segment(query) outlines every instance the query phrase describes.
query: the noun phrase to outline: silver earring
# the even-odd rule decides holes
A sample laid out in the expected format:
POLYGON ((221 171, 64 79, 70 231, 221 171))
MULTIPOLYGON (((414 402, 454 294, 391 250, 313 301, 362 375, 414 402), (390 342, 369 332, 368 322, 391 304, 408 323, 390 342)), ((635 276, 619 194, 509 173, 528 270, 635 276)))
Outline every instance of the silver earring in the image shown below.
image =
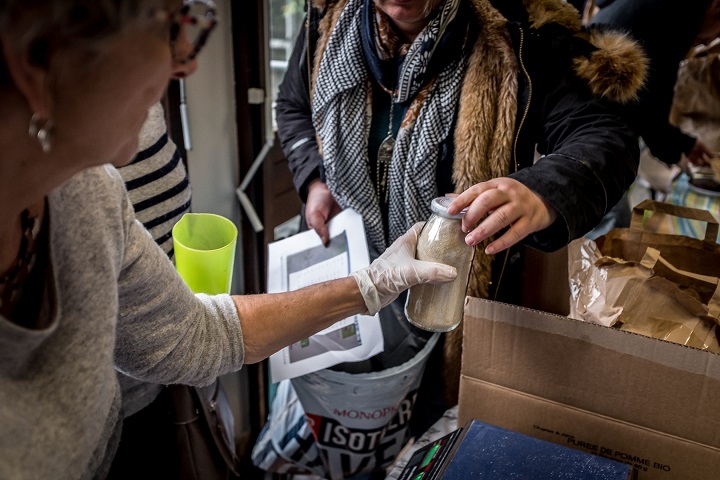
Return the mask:
POLYGON ((31 116, 28 132, 30 137, 36 139, 39 143, 44 153, 49 153, 53 146, 54 122, 50 119, 43 119, 36 113, 31 116))

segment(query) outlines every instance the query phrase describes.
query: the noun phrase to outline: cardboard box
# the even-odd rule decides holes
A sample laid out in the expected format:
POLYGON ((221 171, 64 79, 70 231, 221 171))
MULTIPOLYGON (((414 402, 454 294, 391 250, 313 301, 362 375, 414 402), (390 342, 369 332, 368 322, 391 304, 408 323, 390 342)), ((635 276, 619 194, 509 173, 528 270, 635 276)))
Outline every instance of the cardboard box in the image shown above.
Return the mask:
POLYGON ((465 310, 458 425, 473 419, 634 465, 637 479, 696 480, 720 478, 720 355, 539 311, 469 297, 465 310))

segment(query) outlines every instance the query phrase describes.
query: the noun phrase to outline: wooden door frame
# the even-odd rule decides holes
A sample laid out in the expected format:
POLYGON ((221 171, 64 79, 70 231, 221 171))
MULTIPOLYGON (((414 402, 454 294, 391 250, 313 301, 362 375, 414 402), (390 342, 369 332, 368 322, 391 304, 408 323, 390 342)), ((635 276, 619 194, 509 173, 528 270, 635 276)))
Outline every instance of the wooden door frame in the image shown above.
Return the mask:
MULTIPOLYGON (((292 184, 292 178, 276 135, 269 139, 269 126, 271 113, 265 104, 250 104, 248 93, 250 89, 259 89, 269 96, 272 87, 269 74, 268 39, 267 0, 230 0, 233 38, 236 114, 240 178, 244 179, 248 173, 252 171, 252 180, 244 191, 249 198, 263 224, 263 230, 256 233, 247 215, 243 215, 241 229, 244 293, 257 293, 266 291, 266 245, 273 240, 275 227, 299 213, 301 202, 292 184), (255 163, 261 152, 265 155, 260 169, 255 163)), ((250 412, 251 444, 255 441, 266 421, 269 408, 269 364, 265 361, 258 364, 246 366, 252 392, 248 392, 250 412)))
MULTIPOLYGON (((264 105, 250 105, 248 97, 249 88, 259 88, 267 91, 265 67, 267 60, 262 39, 265 38, 265 13, 264 0, 230 0, 234 59, 235 96, 236 100, 236 118, 240 179, 244 178, 265 143, 266 131, 264 127, 267 120, 264 105)), ((264 284, 264 240, 262 232, 256 233, 246 215, 242 215, 241 236, 243 259, 243 293, 257 293, 265 291, 264 284)), ((248 383, 251 390, 248 394, 250 414, 249 422, 251 431, 250 450, 267 418, 267 361, 256 364, 244 366, 248 376, 248 383)), ((258 175, 245 192, 256 207, 258 214, 262 217, 262 203, 263 197, 261 175, 258 175)), ((242 470, 248 472, 252 469, 249 450, 244 461, 246 467, 242 470)))

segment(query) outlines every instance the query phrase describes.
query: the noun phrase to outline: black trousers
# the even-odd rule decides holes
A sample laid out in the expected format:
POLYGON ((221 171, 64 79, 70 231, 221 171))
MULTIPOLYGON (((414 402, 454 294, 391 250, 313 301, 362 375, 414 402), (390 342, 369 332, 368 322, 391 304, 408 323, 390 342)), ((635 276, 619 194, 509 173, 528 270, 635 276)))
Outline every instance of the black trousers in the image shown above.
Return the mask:
POLYGON ((123 422, 122 436, 108 476, 108 480, 172 479, 180 477, 178 454, 175 447, 175 429, 170 419, 170 405, 166 388, 164 389, 153 402, 142 410, 126 418, 123 422))

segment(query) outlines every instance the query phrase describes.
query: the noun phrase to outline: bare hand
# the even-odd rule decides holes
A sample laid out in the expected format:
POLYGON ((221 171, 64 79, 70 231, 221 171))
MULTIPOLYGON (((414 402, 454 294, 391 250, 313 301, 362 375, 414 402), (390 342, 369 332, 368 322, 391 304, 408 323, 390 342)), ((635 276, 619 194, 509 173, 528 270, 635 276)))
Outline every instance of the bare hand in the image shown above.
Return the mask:
POLYGON ((305 211, 305 216, 308 227, 314 230, 320 237, 323 244, 328 246, 329 240, 329 234, 327 226, 328 221, 342 210, 332 195, 327 185, 319 180, 315 180, 309 187, 305 211))
POLYGON ((713 151, 699 139, 697 139, 694 146, 691 150, 687 155, 688 161, 692 164, 696 166, 705 166, 710 164, 710 160, 718 155, 713 151))
POLYGON ((519 242, 528 235, 548 227, 557 219, 557 212, 537 194, 521 183, 508 177, 501 177, 472 186, 455 198, 448 208, 449 214, 456 214, 467 207, 462 223, 463 232, 469 232, 465 240, 468 245, 476 245, 505 228, 509 227, 501 236, 487 246, 486 254, 494 254, 500 252, 519 242))

